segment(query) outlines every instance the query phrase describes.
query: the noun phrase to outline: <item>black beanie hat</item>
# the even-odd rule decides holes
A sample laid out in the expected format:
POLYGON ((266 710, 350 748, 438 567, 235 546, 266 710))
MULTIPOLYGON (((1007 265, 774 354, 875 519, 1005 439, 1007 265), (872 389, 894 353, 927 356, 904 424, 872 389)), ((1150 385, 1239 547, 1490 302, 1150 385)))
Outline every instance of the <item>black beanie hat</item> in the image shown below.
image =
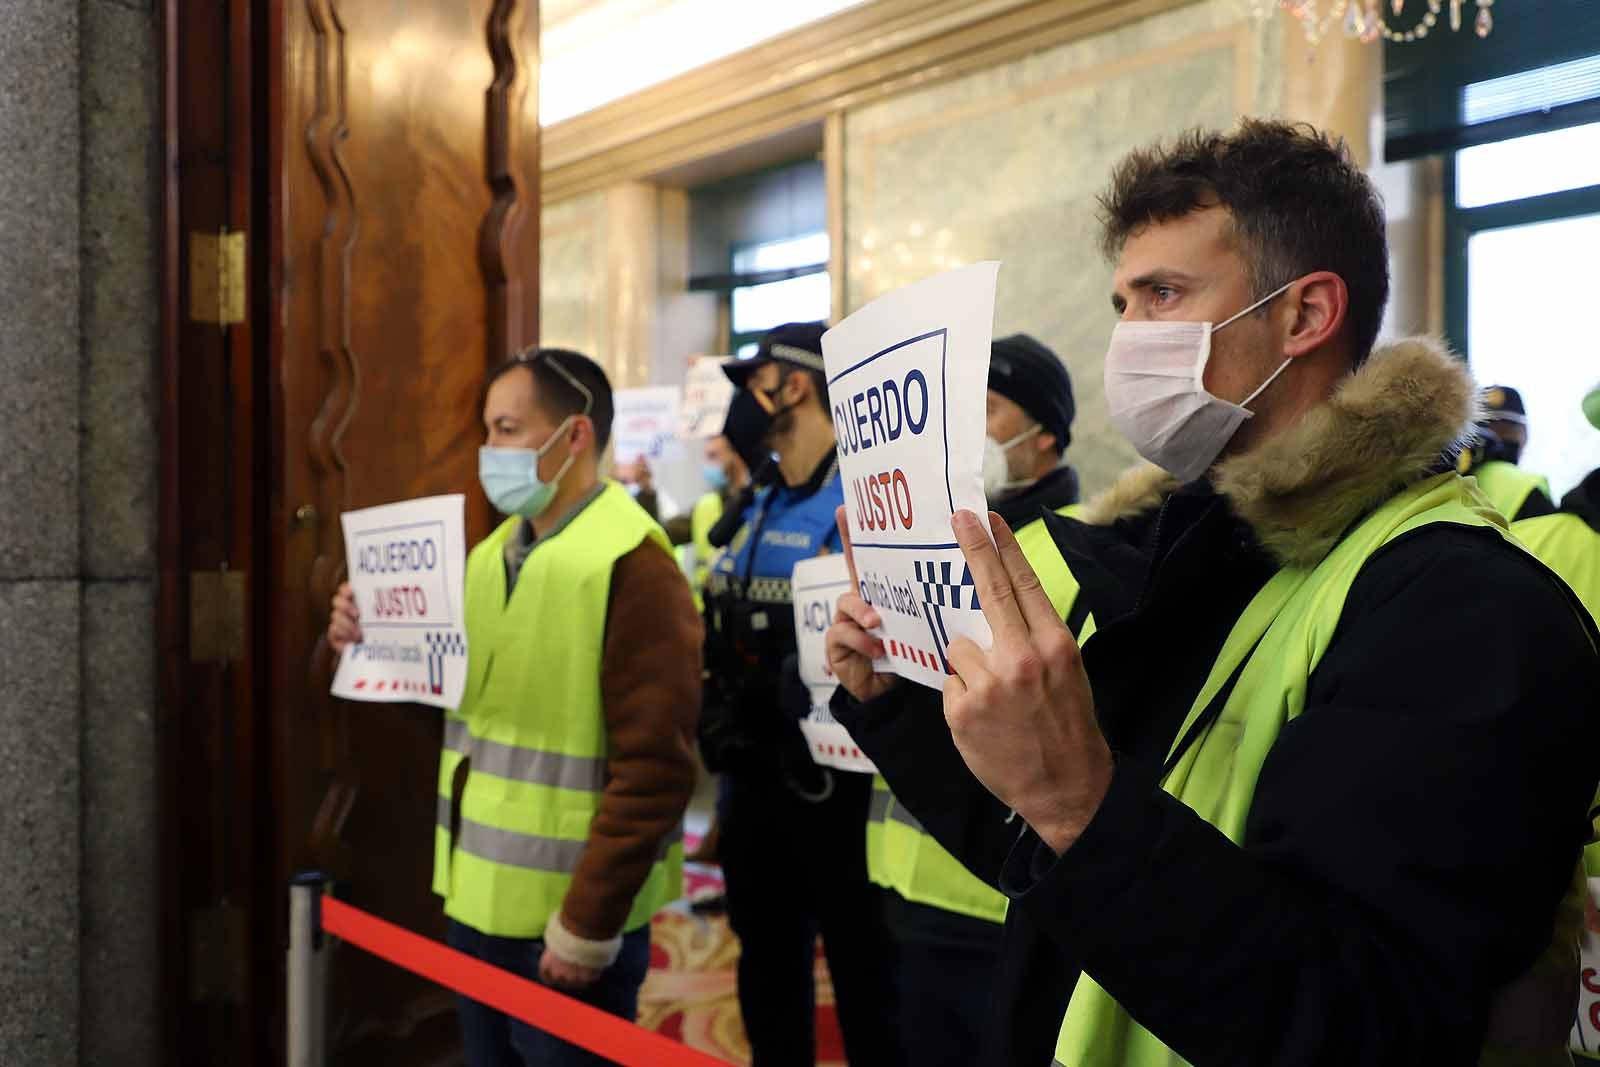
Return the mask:
POLYGON ((1070 442, 1070 430, 1076 412, 1070 377, 1065 366, 1052 351, 1030 336, 1020 333, 993 340, 987 388, 1015 402, 1048 433, 1055 437, 1058 450, 1064 452, 1070 442))

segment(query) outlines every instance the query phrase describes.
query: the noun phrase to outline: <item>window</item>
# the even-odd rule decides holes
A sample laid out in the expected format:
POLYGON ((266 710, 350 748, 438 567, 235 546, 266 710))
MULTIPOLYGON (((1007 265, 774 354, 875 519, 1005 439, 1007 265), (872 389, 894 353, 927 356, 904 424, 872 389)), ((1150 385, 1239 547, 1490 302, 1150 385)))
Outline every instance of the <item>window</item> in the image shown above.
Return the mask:
POLYGON ((731 291, 730 342, 737 355, 753 350, 763 332, 786 322, 823 322, 829 318, 831 298, 830 276, 827 271, 829 240, 825 233, 812 233, 793 238, 759 244, 735 251, 732 256, 733 274, 743 277, 759 277, 770 273, 803 270, 808 272, 790 277, 734 287, 731 291))
POLYGON ((717 292, 725 302, 728 350, 739 356, 753 352, 765 331, 787 322, 826 322, 830 316, 832 291, 828 269, 831 249, 827 229, 825 180, 820 162, 813 158, 741 176, 691 192, 691 290, 717 292))
POLYGON ((1600 463, 1600 436, 1580 413, 1581 396, 1600 379, 1600 345, 1594 329, 1594 251, 1600 243, 1600 122, 1467 147, 1455 153, 1449 163, 1451 197, 1447 238, 1447 309, 1451 339, 1466 355, 1480 385, 1508 385, 1520 390, 1527 408, 1529 436, 1521 464, 1548 477, 1557 500, 1600 463))

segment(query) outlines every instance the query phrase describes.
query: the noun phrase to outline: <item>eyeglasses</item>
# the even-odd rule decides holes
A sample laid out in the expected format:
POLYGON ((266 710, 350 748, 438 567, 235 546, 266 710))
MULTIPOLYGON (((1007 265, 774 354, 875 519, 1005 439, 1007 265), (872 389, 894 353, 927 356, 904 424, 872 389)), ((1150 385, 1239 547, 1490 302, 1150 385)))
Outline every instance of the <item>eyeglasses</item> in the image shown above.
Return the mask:
POLYGON ((546 350, 534 348, 522 351, 514 357, 514 362, 527 365, 542 361, 559 374, 562 378, 582 395, 584 399, 583 415, 587 417, 592 414, 593 404, 593 393, 546 350))

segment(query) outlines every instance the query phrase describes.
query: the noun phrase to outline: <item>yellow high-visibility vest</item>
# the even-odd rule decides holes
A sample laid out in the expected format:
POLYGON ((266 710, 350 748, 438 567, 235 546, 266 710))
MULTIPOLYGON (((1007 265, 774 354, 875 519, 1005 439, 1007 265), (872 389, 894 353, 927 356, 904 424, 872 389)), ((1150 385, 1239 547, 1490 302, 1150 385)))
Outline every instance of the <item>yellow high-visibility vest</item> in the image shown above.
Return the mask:
MULTIPOLYGON (((508 598, 504 548, 521 519, 512 517, 470 552, 465 576, 465 619, 468 638, 468 677, 461 706, 447 716, 438 783, 438 810, 433 887, 451 917, 482 932, 509 938, 539 938, 566 894, 607 781, 607 740, 601 694, 602 657, 610 581, 616 561, 649 539, 671 554, 666 535, 618 484, 611 483, 561 530, 535 543, 508 598), (455 803, 456 776, 464 763, 465 782, 455 803)), ((635 930, 682 891, 682 837, 667 842, 634 901, 623 930, 635 930)))

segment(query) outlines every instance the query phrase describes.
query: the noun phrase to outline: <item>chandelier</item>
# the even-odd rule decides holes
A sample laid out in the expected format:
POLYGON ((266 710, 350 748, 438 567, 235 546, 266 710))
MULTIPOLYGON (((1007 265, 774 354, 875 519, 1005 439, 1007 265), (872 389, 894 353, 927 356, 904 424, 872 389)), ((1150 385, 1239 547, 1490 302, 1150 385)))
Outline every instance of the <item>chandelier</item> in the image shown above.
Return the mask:
MULTIPOLYGON (((1469 0, 1325 0, 1254 0, 1258 15, 1269 15, 1274 7, 1281 9, 1300 22, 1310 43, 1314 45, 1338 26, 1346 37, 1369 43, 1380 39, 1398 43, 1408 43, 1427 37, 1438 25, 1447 6, 1450 31, 1459 32, 1463 25, 1464 10, 1469 0)), ((1492 9, 1494 0, 1472 0, 1477 12, 1472 20, 1473 30, 1480 39, 1489 36, 1494 24, 1492 9)))

